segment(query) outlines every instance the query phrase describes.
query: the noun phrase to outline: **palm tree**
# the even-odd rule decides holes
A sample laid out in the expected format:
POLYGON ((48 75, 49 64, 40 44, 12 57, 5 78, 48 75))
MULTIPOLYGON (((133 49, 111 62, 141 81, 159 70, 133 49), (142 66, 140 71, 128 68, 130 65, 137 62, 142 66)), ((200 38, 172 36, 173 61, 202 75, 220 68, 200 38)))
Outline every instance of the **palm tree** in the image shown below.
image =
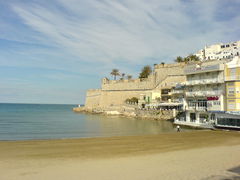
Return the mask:
POLYGON ((166 64, 163 62, 161 62, 161 65, 164 66, 166 64))
POLYGON ((142 78, 146 78, 152 73, 152 69, 151 66, 147 65, 148 66, 144 66, 142 69, 141 73, 139 75, 140 80, 142 78))
POLYGON ((123 80, 125 76, 125 73, 122 73, 121 76, 123 80))
POLYGON ((120 76, 119 70, 117 69, 112 69, 112 72, 110 73, 113 77, 114 75, 114 80, 116 80, 116 76, 120 76))

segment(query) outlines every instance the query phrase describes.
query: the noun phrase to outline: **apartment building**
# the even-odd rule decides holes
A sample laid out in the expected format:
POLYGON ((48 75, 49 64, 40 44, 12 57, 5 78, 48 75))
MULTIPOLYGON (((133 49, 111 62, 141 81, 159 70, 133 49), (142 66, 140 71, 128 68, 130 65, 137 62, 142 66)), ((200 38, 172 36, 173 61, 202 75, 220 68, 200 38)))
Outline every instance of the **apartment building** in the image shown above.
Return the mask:
POLYGON ((178 124, 183 124, 193 126, 207 126, 211 124, 211 121, 215 120, 214 112, 224 112, 226 108, 225 99, 225 84, 224 77, 225 63, 229 61, 225 60, 219 61, 215 60, 213 61, 207 61, 200 64, 195 64, 189 65, 185 67, 186 82, 185 93, 185 99, 186 105, 184 109, 185 113, 181 115, 185 117, 179 117, 178 124))
POLYGON ((200 60, 212 60, 231 59, 235 56, 239 56, 240 54, 240 41, 235 41, 237 42, 225 43, 221 43, 208 46, 206 46, 202 49, 200 50, 196 53, 194 54, 200 58, 200 60))
POLYGON ((235 57, 232 61, 226 64, 225 71, 226 92, 226 98, 227 108, 226 108, 228 112, 240 112, 240 59, 239 57, 235 57))
POLYGON ((192 126, 207 127, 209 128, 213 126, 219 127, 230 128, 240 128, 240 57, 236 55, 233 59, 229 60, 221 60, 205 61, 200 64, 194 64, 186 66, 184 71, 186 76, 185 98, 186 104, 184 112, 180 116, 176 118, 175 123, 180 124, 192 126))

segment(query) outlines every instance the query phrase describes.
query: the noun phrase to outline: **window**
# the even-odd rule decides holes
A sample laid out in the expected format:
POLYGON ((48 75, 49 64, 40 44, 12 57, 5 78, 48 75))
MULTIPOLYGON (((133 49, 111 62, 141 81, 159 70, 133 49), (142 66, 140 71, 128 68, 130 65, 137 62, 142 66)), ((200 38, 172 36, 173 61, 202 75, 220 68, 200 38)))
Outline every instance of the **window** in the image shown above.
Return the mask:
POLYGON ((228 93, 230 94, 234 94, 235 92, 235 88, 231 87, 228 88, 228 93))
POLYGON ((235 76, 236 74, 236 68, 233 68, 229 69, 230 76, 235 76))
POLYGON ((198 107, 207 107, 207 101, 205 100, 198 100, 197 103, 198 107))
POLYGON ((190 113, 190 122, 195 122, 196 120, 196 114, 194 113, 190 113))
POLYGON ((213 104, 216 105, 220 105, 221 104, 220 101, 214 101, 213 104))
POLYGON ((212 107, 212 105, 213 105, 211 101, 208 101, 207 104, 208 107, 212 107))

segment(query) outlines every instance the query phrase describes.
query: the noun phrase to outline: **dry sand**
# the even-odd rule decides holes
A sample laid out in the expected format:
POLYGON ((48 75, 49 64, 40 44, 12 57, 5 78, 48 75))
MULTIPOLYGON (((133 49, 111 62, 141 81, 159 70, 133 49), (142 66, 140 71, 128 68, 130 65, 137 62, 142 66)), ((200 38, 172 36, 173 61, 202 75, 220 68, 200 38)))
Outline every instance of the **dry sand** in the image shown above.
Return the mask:
POLYGON ((131 180, 188 179, 240 179, 240 132, 212 131, 191 131, 193 132, 170 133, 157 135, 122 137, 77 139, 30 141, 0 142, 0 180, 54 180, 52 179, 81 180, 131 180))

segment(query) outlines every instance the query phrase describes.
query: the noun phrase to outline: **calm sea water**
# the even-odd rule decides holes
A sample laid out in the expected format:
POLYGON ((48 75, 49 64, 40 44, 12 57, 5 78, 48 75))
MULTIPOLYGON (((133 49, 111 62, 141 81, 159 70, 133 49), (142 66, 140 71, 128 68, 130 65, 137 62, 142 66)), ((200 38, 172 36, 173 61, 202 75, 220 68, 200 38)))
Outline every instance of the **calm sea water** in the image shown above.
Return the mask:
POLYGON ((75 113, 71 109, 76 105, 57 105, 35 104, 0 104, 0 140, 16 140, 39 139, 51 139, 72 138, 95 137, 123 136, 132 135, 155 134, 166 132, 174 132, 175 130, 172 123, 167 121, 141 120, 141 119, 118 117, 112 117, 100 115, 94 115, 75 113))

